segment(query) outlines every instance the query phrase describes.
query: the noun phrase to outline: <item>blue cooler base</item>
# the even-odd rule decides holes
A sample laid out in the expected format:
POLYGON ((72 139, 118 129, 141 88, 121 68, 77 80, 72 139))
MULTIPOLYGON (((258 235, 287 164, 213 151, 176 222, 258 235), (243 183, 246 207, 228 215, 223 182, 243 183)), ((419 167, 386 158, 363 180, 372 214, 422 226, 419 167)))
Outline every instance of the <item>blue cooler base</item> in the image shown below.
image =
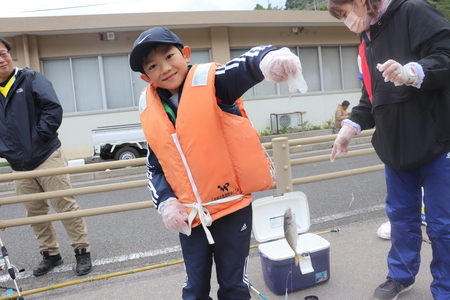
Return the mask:
POLYGON ((287 288, 288 293, 314 286, 321 283, 326 282, 330 279, 330 271, 329 246, 328 248, 314 252, 309 253, 314 271, 307 274, 302 274, 299 266, 295 266, 295 262, 293 257, 282 260, 276 261, 269 259, 260 249, 259 251, 263 273, 263 277, 266 284, 274 293, 280 295, 286 293, 287 288))

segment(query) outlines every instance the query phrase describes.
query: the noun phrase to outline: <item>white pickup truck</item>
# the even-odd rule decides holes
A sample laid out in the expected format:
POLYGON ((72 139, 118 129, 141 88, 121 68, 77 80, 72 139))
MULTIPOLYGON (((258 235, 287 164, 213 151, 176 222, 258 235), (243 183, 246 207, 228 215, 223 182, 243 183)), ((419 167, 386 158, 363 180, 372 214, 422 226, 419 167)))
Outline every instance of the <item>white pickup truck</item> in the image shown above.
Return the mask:
POLYGON ((140 123, 136 123, 134 124, 130 124, 98 127, 92 130, 92 135, 93 147, 92 158, 111 159, 121 160, 138 158, 147 154, 147 143, 140 123))

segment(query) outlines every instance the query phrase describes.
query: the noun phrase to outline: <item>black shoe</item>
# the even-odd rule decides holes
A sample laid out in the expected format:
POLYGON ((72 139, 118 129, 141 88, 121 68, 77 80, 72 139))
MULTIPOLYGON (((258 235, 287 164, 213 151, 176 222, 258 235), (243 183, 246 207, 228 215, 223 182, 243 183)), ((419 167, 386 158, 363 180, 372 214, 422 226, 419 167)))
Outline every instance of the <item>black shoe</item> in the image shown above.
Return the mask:
POLYGON ((51 271, 54 267, 59 265, 63 263, 63 261, 60 254, 54 255, 49 255, 49 251, 44 251, 40 253, 43 257, 43 259, 40 263, 33 271, 33 275, 36 276, 41 276, 46 274, 51 271))
POLYGON ((412 287, 412 285, 406 286, 395 280, 390 278, 389 278, 375 290, 374 295, 374 300, 396 300, 398 296, 399 295, 410 290, 412 287))
POLYGON ((75 249, 75 255, 77 263, 76 262, 76 267, 74 271, 76 275, 80 276, 88 274, 92 269, 92 266, 90 252, 86 252, 86 248, 82 248, 80 249, 75 249))

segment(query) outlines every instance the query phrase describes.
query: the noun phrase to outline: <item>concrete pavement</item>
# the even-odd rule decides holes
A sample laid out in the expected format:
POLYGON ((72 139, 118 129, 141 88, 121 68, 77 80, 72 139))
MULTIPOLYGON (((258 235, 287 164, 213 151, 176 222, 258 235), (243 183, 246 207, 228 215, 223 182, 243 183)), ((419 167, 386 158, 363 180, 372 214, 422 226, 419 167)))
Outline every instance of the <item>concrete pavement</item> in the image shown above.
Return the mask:
MULTIPOLYGON (((248 275, 251 283, 265 298, 270 300, 295 299, 301 300, 310 295, 314 295, 323 300, 370 300, 376 286, 383 282, 387 273, 386 257, 390 247, 390 242, 379 238, 376 233, 379 226, 388 219, 378 218, 360 222, 343 225, 338 233, 326 233, 320 235, 330 242, 330 277, 329 281, 301 290, 286 295, 277 295, 271 292, 264 281, 260 258, 257 247, 251 249, 249 262, 248 275)), ((61 287, 54 286, 53 290, 29 294, 24 290, 24 299, 29 300, 45 299, 50 300, 101 299, 117 300, 121 299, 150 300, 166 300, 181 299, 181 290, 184 279, 183 263, 177 263, 170 266, 104 279, 93 277, 90 281, 81 283, 71 282, 71 285, 60 281, 61 287)), ((423 242, 422 253, 422 267, 417 277, 417 281, 411 291, 399 296, 398 300, 423 300, 432 299, 429 287, 432 280, 429 270, 429 266, 431 259, 431 248, 429 244, 423 242)), ((141 174, 145 176, 145 166, 107 171, 71 175, 72 183, 141 174)), ((213 271, 211 298, 217 299, 216 294, 218 286, 213 271)), ((12 183, 1 183, 0 191, 12 191, 12 183)), ((252 290, 251 290, 252 299, 265 299, 252 290)), ((314 233, 314 225, 309 232, 314 233)), ((323 149, 331 147, 324 144, 323 149)), ((89 277, 82 277, 77 279, 89 279, 89 277)))
MULTIPOLYGON (((380 239, 376 234, 378 227, 387 219, 380 218, 371 220, 344 225, 338 233, 329 233, 320 235, 330 242, 330 279, 324 283, 288 294, 288 298, 283 295, 276 295, 265 285, 259 254, 257 248, 251 248, 248 273, 251 284, 267 299, 273 300, 290 299, 301 300, 310 295, 315 295, 321 300, 367 300, 372 299, 373 290, 384 281, 387 272, 386 261, 386 256, 390 246, 389 240, 380 239)), ((184 277, 183 265, 179 263, 174 265, 121 276, 73 285, 39 293, 25 296, 25 300, 35 300, 39 299, 54 300, 105 299, 114 300, 124 299, 147 300, 166 300, 181 299, 181 290, 184 277)), ((412 290, 399 296, 398 300, 421 300, 432 299, 429 287, 432 279, 428 268, 431 257, 431 246, 423 242, 422 253, 422 266, 412 290)), ((213 273, 211 297, 217 300, 216 293, 218 286, 213 273)), ((252 290, 252 299, 265 299, 252 290)))

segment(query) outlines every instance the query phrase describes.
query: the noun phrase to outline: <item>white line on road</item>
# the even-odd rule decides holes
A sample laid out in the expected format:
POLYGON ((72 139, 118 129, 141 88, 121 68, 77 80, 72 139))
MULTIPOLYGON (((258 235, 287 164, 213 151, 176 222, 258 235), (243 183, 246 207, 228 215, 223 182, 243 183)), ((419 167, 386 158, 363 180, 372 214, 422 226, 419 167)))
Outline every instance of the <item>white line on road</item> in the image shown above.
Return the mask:
MULTIPOLYGON (((181 248, 178 244, 177 246, 143 252, 133 253, 127 255, 123 255, 109 258, 99 259, 93 261, 93 266, 99 266, 114 263, 133 260, 143 258, 156 256, 181 251, 181 248)), ((75 263, 65 265, 56 267, 50 272, 56 273, 61 272, 71 271, 75 267, 75 263)), ((26 272, 17 273, 16 276, 17 279, 33 277, 32 271, 26 272)), ((10 275, 4 275, 0 277, 0 282, 5 282, 11 280, 10 275)))
MULTIPOLYGON (((98 266, 110 264, 120 262, 133 260, 148 257, 152 257, 169 253, 172 253, 181 251, 181 247, 178 245, 166 248, 143 252, 133 253, 127 255, 123 255, 109 258, 99 259, 93 261, 93 266, 98 266)), ((354 210, 342 213, 316 218, 311 220, 311 224, 317 224, 324 223, 330 221, 347 218, 353 216, 385 209, 385 204, 381 204, 375 206, 364 208, 354 210)), ((75 265, 74 263, 62 266, 55 267, 51 272, 66 272, 72 270, 75 265)), ((16 274, 17 279, 33 277, 31 270, 30 272, 22 272, 16 274)), ((10 275, 2 275, 0 278, 0 282, 5 282, 11 280, 10 275)))
POLYGON ((385 204, 382 204, 374 206, 358 209, 342 213, 316 218, 311 220, 311 224, 317 224, 324 223, 330 221, 346 218, 357 215, 376 211, 385 209, 385 204))

